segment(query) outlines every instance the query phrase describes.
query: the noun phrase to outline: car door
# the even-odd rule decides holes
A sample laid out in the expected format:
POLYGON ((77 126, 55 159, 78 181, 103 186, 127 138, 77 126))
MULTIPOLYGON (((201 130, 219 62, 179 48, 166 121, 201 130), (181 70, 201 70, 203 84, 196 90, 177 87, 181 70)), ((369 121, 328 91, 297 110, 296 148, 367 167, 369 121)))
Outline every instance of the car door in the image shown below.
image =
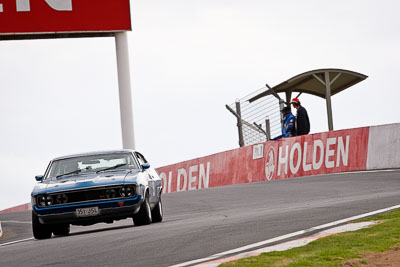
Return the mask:
MULTIPOLYGON (((146 175, 148 176, 149 196, 149 200, 153 207, 158 201, 159 195, 157 183, 158 174, 154 175, 153 171, 155 171, 154 169, 150 167, 149 169, 145 170, 146 175)), ((138 159, 140 165, 141 165, 148 162, 142 154, 138 152, 135 152, 135 154, 138 159)))

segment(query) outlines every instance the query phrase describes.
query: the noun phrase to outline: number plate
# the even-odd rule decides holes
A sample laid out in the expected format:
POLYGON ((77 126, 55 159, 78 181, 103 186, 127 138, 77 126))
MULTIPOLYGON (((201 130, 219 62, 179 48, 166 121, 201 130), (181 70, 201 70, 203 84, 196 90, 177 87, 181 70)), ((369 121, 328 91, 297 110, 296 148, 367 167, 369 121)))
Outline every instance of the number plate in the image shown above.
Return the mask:
POLYGON ((76 213, 77 217, 81 217, 94 216, 99 214, 99 210, 98 207, 91 207, 87 208, 78 208, 76 209, 76 213))

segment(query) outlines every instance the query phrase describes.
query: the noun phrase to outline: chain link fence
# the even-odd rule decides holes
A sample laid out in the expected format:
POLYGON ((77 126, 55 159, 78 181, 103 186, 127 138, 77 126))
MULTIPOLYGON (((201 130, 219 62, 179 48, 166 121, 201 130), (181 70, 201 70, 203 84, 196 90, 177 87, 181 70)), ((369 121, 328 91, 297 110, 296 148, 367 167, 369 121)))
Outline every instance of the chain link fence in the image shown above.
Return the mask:
POLYGON ((271 95, 263 97, 251 103, 247 100, 267 90, 267 88, 263 87, 240 99, 238 99, 233 103, 225 107, 237 118, 237 122, 239 138, 239 146, 246 146, 267 141, 281 134, 281 116, 279 100, 275 96, 271 95))

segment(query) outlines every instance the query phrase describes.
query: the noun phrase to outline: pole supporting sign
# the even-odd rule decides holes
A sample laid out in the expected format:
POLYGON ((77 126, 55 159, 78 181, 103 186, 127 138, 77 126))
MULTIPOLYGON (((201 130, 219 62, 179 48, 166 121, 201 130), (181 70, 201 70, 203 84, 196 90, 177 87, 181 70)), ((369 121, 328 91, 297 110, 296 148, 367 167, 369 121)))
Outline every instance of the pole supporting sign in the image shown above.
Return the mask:
POLYGON ((42 38, 46 36, 53 39, 57 35, 73 35, 97 36, 106 35, 112 35, 116 32, 131 30, 130 0, 28 0, 0 0, 0 39, 9 39, 42 38))

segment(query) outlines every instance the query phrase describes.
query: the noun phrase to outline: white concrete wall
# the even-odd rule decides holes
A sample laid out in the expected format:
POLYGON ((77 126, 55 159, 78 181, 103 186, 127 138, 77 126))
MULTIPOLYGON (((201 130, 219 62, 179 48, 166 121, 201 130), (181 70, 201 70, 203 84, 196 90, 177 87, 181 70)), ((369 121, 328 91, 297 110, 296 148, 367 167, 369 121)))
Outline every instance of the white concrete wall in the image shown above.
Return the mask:
POLYGON ((367 165, 367 170, 380 169, 396 168, 400 168, 400 123, 396 124, 393 124, 377 126, 371 126, 370 130, 368 146, 367 165))

